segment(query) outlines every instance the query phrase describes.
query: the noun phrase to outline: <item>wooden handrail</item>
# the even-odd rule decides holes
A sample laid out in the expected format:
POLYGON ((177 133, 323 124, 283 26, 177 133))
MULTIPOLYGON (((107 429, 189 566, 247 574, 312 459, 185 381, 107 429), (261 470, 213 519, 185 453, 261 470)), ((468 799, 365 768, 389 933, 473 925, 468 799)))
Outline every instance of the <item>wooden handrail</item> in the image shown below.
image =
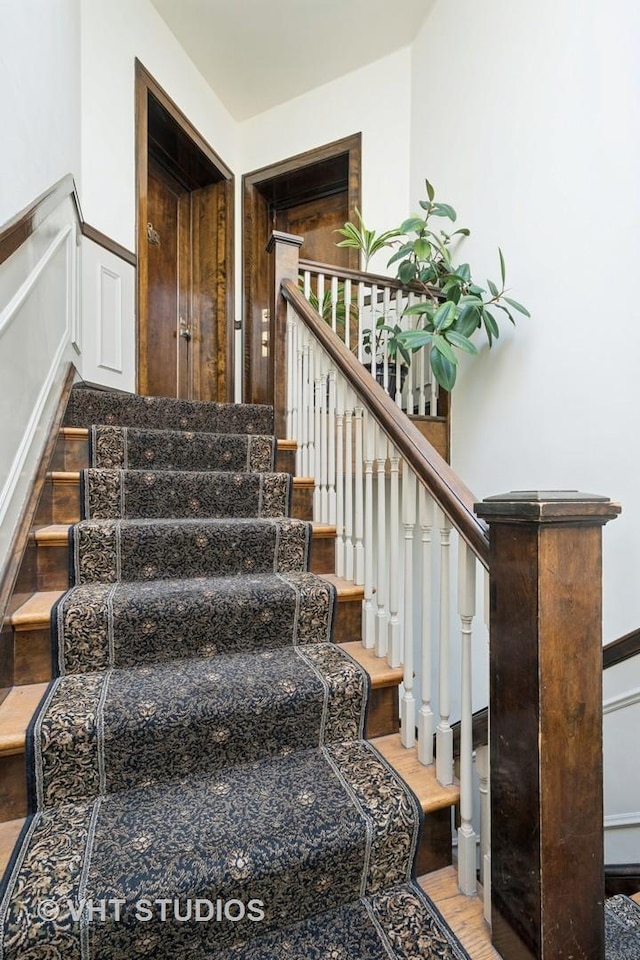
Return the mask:
POLYGON ((435 449, 346 347, 340 339, 313 309, 292 280, 284 280, 281 287, 282 293, 304 323, 308 327, 356 392, 365 402, 392 443, 485 567, 489 565, 489 546, 487 528, 475 515, 473 508, 476 498, 435 449))
POLYGON ((72 198, 82 234, 97 244, 135 267, 137 263, 136 255, 89 224, 83 218, 73 175, 67 174, 45 191, 29 205, 4 224, 0 229, 0 264, 7 260, 35 231, 68 196, 72 198))
MULTIPOLYGON (((321 273, 325 276, 365 283, 372 285, 386 286, 392 289, 406 290, 421 294, 425 294, 425 287, 418 283, 404 284, 395 278, 387 276, 369 273, 349 268, 337 267, 315 261, 299 259, 300 271, 309 270, 314 273, 321 273)), ((430 290, 436 299, 444 299, 441 291, 427 286, 427 290, 430 290)))
POLYGON ((73 176, 68 173, 44 192, 29 205, 18 213, 0 228, 0 264, 7 260, 35 231, 52 212, 56 209, 59 204, 69 196, 73 198, 79 220, 83 221, 73 176))
POLYGON ((603 648, 603 669, 607 669, 611 667, 635 656, 640 655, 640 628, 639 628, 607 644, 603 648))

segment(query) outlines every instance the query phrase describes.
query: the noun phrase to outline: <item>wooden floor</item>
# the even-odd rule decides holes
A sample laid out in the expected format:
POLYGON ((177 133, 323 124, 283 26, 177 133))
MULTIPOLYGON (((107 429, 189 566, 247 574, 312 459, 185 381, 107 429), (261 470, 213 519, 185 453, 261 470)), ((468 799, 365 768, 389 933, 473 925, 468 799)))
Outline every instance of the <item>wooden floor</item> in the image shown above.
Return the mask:
POLYGON ((461 894, 458 889, 456 871, 454 867, 448 867, 418 879, 420 886, 434 902, 454 932, 473 960, 501 960, 500 954, 492 947, 489 928, 484 920, 482 902, 479 897, 467 897, 461 894))

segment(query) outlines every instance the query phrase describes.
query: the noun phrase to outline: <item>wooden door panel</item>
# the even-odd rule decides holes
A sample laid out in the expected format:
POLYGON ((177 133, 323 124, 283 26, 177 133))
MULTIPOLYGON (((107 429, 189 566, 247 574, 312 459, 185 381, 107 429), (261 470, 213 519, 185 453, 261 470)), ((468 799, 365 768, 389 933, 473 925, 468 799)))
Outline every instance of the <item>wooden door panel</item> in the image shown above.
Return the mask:
POLYGON ((189 229, 189 196, 170 177, 154 164, 149 168, 147 205, 148 221, 151 225, 148 243, 147 324, 146 382, 149 395, 177 397, 188 397, 190 389, 188 363, 189 344, 180 334, 180 316, 188 327, 189 319, 188 282, 184 275, 188 259, 189 229))
POLYGON ((304 242, 300 250, 301 258, 317 261, 345 268, 349 266, 349 250, 345 248, 338 248, 335 243, 342 238, 334 231, 342 226, 349 219, 348 194, 346 190, 331 196, 309 200, 277 212, 277 229, 304 237, 304 242))

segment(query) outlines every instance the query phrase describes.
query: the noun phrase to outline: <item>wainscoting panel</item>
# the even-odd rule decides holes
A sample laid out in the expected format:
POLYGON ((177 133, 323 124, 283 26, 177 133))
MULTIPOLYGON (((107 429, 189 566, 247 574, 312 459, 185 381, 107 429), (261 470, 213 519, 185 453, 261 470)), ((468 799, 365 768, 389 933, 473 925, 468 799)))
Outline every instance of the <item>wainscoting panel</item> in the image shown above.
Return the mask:
POLYGON ((72 332, 77 329, 77 222, 75 206, 68 197, 0 267, 0 556, 4 555, 16 528, 28 489, 45 442, 48 423, 56 401, 68 360, 78 361, 78 352, 71 344, 72 332))
POLYGON ((605 862, 610 863, 640 862, 640 765, 638 761, 639 746, 637 740, 637 732, 640 728, 640 688, 635 687, 625 691, 620 690, 605 699, 604 708, 605 856, 605 862))
POLYGON ((123 390, 135 391, 135 268, 103 247, 84 236, 82 242, 82 322, 83 350, 82 375, 85 380, 123 390))

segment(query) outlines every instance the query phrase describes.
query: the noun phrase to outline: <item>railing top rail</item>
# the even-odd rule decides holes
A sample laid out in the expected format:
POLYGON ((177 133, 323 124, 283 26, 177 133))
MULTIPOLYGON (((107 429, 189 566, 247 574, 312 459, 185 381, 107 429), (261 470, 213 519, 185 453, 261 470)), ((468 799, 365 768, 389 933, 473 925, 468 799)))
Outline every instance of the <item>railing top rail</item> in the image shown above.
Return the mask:
POLYGON ((606 669, 633 657, 640 655, 640 628, 639 628, 617 639, 606 644, 603 649, 603 668, 606 669))
MULTIPOLYGON (((316 274, 320 273, 328 277, 336 277, 342 280, 346 279, 371 285, 375 284, 397 290, 406 290, 420 294, 425 294, 425 289, 420 285, 414 283, 407 285, 392 277, 358 271, 353 269, 335 266, 315 261, 300 259, 299 264, 301 273, 306 270, 316 274)), ((439 291, 434 291, 434 295, 438 298, 443 297, 439 291)))
POLYGON ((378 421, 383 430, 422 483, 426 486, 434 499, 485 567, 489 565, 489 548, 487 527, 474 515, 473 506, 477 499, 446 462, 347 348, 327 324, 323 322, 294 283, 288 279, 282 282, 282 294, 314 335, 378 421))

